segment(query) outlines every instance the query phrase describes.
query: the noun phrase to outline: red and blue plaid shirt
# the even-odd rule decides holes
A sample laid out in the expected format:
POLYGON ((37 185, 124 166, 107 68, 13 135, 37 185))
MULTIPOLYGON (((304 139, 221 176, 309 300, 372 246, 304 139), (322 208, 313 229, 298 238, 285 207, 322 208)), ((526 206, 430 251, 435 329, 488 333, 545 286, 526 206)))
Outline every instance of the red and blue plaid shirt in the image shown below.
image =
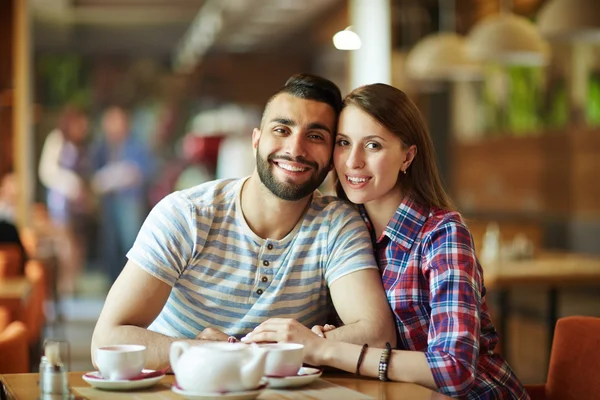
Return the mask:
POLYGON ((399 335, 398 349, 424 352, 439 391, 450 396, 471 399, 529 399, 528 395, 505 360, 493 351, 497 343, 498 335, 491 321, 486 303, 482 269, 475 255, 471 234, 458 213, 439 209, 430 209, 415 202, 410 196, 406 196, 387 226, 383 234, 377 240, 365 209, 361 205, 360 210, 371 232, 382 278, 389 302, 393 310, 399 335))

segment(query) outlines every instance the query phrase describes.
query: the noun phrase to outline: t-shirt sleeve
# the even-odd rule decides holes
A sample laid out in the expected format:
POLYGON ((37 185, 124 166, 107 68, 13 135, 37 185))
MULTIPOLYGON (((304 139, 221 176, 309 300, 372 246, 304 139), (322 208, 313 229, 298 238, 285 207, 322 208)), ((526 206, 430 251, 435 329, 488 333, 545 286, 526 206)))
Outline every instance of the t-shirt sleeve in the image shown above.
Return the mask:
POLYGON ((332 213, 330 221, 330 229, 328 237, 328 259, 325 274, 326 280, 329 286, 336 280, 346 275, 359 270, 368 269, 377 269, 377 266, 369 233, 366 225, 362 218, 356 209, 349 205, 345 204, 335 209, 332 213))
POLYGON ((194 239, 196 235, 193 214, 193 204, 180 192, 175 192, 162 199, 151 211, 141 228, 132 248, 127 254, 128 259, 134 262, 147 272, 169 285, 173 286, 185 268, 194 250, 194 239))

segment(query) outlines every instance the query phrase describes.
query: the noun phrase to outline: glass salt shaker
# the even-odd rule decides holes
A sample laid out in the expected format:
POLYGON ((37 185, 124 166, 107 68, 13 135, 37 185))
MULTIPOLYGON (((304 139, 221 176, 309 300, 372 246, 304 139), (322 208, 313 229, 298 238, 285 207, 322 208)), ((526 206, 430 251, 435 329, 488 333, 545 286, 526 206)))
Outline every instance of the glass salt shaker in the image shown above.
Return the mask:
POLYGON ((60 357, 60 344, 67 342, 47 341, 44 345, 44 354, 41 359, 39 374, 40 378, 39 381, 40 393, 42 399, 68 399, 70 395, 67 378, 67 371, 60 357))

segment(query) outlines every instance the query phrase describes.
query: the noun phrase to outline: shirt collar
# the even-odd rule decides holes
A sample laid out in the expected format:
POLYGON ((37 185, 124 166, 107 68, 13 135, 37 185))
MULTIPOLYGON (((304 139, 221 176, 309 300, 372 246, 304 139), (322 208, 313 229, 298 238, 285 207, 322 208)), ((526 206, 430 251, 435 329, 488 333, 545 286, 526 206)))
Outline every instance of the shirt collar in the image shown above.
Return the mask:
MULTIPOLYGON (((386 236, 400 246, 405 251, 409 251, 421 229, 428 217, 429 213, 429 208, 416 202, 412 196, 409 195, 404 197, 401 203, 387 225, 381 238, 377 238, 376 242, 382 241, 383 236, 386 236)), ((368 215, 362 204, 359 209, 373 237, 374 234, 372 225, 368 219, 368 215)))

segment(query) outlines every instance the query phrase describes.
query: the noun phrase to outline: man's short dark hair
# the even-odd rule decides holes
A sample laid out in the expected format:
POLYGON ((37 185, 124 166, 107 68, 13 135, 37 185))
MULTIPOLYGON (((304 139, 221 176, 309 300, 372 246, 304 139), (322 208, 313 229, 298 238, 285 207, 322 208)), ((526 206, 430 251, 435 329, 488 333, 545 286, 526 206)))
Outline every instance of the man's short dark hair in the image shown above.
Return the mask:
MULTIPOLYGON (((341 111, 342 105, 342 99, 340 90, 336 84, 329 80, 319 76, 308 74, 295 74, 288 79, 283 86, 270 97, 264 109, 262 118, 263 120, 271 101, 280 94, 286 93, 298 98, 321 102, 329 105, 333 110, 337 119, 341 111)), ((261 128, 264 122, 261 119, 261 128)))

